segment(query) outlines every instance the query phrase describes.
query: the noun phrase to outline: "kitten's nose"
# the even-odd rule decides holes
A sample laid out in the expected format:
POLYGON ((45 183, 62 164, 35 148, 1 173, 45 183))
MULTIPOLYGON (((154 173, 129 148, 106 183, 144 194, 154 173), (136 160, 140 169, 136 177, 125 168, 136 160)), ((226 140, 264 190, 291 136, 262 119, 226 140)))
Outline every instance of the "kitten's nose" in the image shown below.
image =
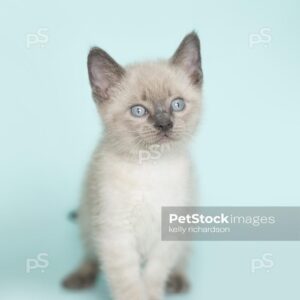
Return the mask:
POLYGON ((165 113, 160 113, 155 116, 155 120, 154 127, 160 130, 161 131, 165 132, 169 130, 173 127, 173 123, 170 119, 168 115, 165 113))
POLYGON ((163 124, 156 124, 156 122, 154 126, 158 129, 164 132, 170 130, 173 126, 173 122, 171 121, 167 122, 169 123, 163 124))

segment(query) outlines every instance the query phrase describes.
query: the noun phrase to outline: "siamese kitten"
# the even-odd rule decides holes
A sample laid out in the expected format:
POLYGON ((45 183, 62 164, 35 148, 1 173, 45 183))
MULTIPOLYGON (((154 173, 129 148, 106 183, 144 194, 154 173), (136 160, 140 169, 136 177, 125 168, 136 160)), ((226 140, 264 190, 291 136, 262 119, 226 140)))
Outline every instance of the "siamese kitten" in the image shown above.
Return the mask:
POLYGON ((105 272, 114 300, 162 300, 166 288, 176 293, 184 290, 187 285, 184 267, 189 246, 184 242, 162 242, 161 237, 161 207, 193 205, 195 196, 191 161, 187 150, 188 142, 195 131, 200 117, 201 105, 202 74, 199 38, 194 31, 185 37, 172 57, 166 60, 130 65, 126 67, 121 66, 100 48, 92 48, 88 56, 88 72, 94 100, 104 125, 104 136, 95 151, 90 163, 79 213, 79 221, 86 248, 86 256, 79 268, 64 281, 65 287, 77 289, 89 286, 94 283, 99 268, 105 272))

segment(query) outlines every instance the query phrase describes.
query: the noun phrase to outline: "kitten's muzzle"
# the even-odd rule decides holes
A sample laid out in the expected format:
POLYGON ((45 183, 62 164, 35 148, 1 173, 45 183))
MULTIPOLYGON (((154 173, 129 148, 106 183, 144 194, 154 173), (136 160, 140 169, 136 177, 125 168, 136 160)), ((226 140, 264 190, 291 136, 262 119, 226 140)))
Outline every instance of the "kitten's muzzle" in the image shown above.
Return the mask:
POLYGON ((161 131, 161 132, 165 132, 173 128, 173 123, 170 118, 168 114, 164 112, 161 112, 156 114, 154 119, 155 119, 154 127, 161 131))

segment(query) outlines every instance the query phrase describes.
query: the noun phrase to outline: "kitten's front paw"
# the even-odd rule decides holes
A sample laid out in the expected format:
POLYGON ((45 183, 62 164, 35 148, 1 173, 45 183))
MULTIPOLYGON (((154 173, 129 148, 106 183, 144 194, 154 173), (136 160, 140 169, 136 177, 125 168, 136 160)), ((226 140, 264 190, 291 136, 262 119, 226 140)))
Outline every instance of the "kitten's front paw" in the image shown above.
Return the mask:
POLYGON ((90 273, 74 272, 64 279, 62 284, 65 288, 70 289, 76 290, 88 288, 93 286, 96 280, 97 274, 95 273, 90 273))
POLYGON ((174 273, 170 275, 166 285, 166 290, 167 292, 172 294, 179 293, 183 293, 188 291, 189 289, 189 283, 187 279, 183 274, 178 273, 174 273))

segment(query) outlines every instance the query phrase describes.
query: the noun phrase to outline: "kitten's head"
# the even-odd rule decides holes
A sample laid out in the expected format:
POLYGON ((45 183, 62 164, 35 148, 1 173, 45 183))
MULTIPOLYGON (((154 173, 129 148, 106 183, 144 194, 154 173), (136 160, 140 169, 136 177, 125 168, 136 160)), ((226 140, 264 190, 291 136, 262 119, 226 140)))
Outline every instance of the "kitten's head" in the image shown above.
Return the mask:
POLYGON ((111 58, 106 52, 99 48, 92 48, 88 57, 88 72, 94 98, 105 125, 106 136, 115 148, 125 152, 162 144, 176 145, 185 143, 195 131, 199 120, 202 82, 203 78, 201 65, 200 44, 197 34, 193 32, 185 37, 174 54, 169 60, 130 65, 124 68, 111 58))

